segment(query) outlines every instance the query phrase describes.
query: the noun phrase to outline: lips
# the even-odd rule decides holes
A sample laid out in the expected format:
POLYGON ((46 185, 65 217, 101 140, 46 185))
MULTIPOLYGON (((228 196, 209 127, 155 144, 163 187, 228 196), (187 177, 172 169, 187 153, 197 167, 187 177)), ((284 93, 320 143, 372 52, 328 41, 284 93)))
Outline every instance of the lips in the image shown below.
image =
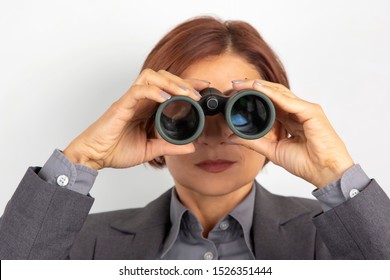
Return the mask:
POLYGON ((207 160, 200 162, 196 164, 195 165, 203 170, 207 172, 214 173, 219 173, 224 171, 228 169, 234 165, 236 163, 233 161, 226 160, 220 159, 216 160, 207 160))

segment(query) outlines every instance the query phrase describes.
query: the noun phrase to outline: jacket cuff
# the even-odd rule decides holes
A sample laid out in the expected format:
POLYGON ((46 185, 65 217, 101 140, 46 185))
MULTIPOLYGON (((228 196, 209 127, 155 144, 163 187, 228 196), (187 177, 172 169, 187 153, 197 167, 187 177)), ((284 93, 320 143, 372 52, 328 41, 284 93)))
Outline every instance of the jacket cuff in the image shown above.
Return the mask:
POLYGON ((362 169, 360 165, 357 164, 352 167, 346 171, 340 179, 312 192, 312 194, 319 201, 322 208, 324 212, 328 211, 333 208, 339 205, 353 197, 360 192, 370 183, 370 179, 362 169))
POLYGON ((390 259, 390 201, 386 194, 380 187, 375 180, 371 180, 368 186, 354 197, 328 211, 313 218, 313 221, 322 239, 335 259, 390 259))

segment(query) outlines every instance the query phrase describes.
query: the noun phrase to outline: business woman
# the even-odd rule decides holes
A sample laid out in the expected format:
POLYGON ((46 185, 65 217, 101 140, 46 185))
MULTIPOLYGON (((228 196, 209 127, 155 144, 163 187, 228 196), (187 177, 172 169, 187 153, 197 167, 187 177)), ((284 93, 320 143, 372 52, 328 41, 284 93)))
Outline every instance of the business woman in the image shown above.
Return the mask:
MULTIPOLYGON (((290 90, 287 77, 281 62, 255 29, 245 22, 235 21, 224 22, 210 17, 200 17, 182 23, 162 38, 148 56, 140 74, 128 91, 99 118, 62 151, 57 149, 42 168, 29 168, 4 213, 0 223, 0 259, 56 259, 60 258, 85 259, 390 259, 390 201, 375 180, 369 179, 359 165, 355 163, 319 105, 303 100, 290 90), (229 97, 241 90, 256 90, 266 95, 276 107, 276 121, 272 128, 263 138, 248 140, 234 134, 222 114, 205 117, 205 125, 200 135, 192 143, 177 145, 167 142, 155 131, 154 114, 159 104, 176 96, 186 96, 195 101, 200 101, 202 90, 210 87, 218 89, 223 96, 229 97), (88 215, 94 199, 88 195, 99 170, 106 168, 129 168, 147 162, 157 168, 168 167, 175 184, 173 188, 145 207, 88 215), (269 193, 254 178, 269 161, 310 182, 316 189, 313 193, 317 200, 278 196, 269 193)), ((132 185, 134 192, 143 185, 132 185)))

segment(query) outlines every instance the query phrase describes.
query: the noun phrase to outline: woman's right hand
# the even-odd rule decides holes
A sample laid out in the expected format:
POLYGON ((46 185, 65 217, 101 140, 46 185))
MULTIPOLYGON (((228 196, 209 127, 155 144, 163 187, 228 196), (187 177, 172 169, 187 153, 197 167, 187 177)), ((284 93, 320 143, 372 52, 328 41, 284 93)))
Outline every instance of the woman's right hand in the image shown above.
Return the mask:
POLYGON ((195 149, 192 143, 185 145, 173 145, 162 139, 148 139, 145 127, 148 119, 152 117, 158 103, 162 103, 173 95, 186 95, 197 101, 201 98, 196 89, 202 89, 209 85, 206 81, 196 80, 184 80, 166 71, 161 70, 157 72, 149 69, 145 69, 126 93, 109 108, 100 118, 69 144, 63 152, 66 157, 74 163, 81 164, 97 170, 107 167, 118 168, 126 168, 146 162, 163 155, 176 155, 192 153, 195 149))

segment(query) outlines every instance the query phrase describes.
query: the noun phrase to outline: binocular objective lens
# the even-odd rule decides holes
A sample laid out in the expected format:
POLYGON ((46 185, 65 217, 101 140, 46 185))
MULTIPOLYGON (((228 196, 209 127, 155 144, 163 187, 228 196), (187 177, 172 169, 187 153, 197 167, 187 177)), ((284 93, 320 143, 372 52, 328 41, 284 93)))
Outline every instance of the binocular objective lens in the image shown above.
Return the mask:
POLYGON ((199 124, 199 114, 192 104, 186 101, 181 100, 177 100, 169 103, 163 110, 161 116, 160 123, 162 128, 169 138, 176 140, 184 140, 190 138, 194 135, 198 128, 199 124))
POLYGON ((236 101, 232 107, 231 114, 231 121, 233 125, 237 130, 246 135, 255 135, 262 132, 269 124, 269 111, 268 107, 260 97, 252 95, 248 95, 242 97, 236 101))

